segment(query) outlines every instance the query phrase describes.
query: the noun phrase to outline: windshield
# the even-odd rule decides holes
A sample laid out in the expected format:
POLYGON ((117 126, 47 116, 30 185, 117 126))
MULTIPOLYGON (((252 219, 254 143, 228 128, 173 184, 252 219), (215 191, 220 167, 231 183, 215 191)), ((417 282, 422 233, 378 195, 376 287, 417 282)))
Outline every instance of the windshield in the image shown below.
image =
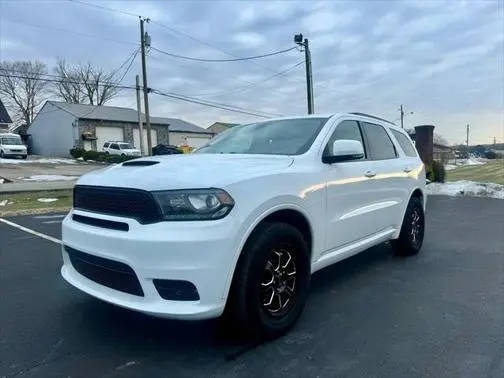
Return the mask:
POLYGON ((127 143, 119 143, 120 150, 121 149, 134 149, 134 148, 131 144, 127 143))
POLYGON ((196 153, 223 153, 258 154, 299 155, 308 150, 328 118, 302 118, 298 119, 279 120, 236 126, 218 136, 206 145, 194 152, 196 153))
POLYGON ((23 144, 20 138, 12 137, 3 137, 2 140, 2 144, 5 145, 23 145, 23 144))

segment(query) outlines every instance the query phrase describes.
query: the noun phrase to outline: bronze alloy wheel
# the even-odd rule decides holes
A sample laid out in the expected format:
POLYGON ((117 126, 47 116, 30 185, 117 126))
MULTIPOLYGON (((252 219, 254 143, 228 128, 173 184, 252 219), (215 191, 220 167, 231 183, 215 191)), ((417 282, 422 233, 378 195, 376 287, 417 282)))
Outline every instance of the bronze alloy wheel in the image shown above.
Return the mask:
POLYGON ((296 285, 296 266, 295 255, 287 249, 273 249, 266 263, 263 276, 261 283, 261 304, 268 314, 277 317, 281 317, 288 313, 295 303, 296 285))

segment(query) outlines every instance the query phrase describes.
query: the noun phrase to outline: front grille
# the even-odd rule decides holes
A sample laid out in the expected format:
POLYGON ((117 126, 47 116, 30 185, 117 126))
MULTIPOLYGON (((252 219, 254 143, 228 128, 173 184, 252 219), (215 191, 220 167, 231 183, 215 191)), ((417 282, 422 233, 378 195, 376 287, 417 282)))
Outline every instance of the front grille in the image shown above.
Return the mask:
POLYGON ((85 277, 99 284, 119 291, 139 296, 145 296, 138 279, 132 268, 125 264, 117 261, 107 259, 92 255, 79 251, 65 245, 65 249, 69 256, 72 265, 76 271, 85 277))
POLYGON ((74 204, 74 208, 99 213, 136 219, 140 223, 144 224, 157 222, 161 220, 161 215, 159 207, 151 193, 142 190, 126 188, 75 185, 74 190, 74 194, 73 198, 74 204))

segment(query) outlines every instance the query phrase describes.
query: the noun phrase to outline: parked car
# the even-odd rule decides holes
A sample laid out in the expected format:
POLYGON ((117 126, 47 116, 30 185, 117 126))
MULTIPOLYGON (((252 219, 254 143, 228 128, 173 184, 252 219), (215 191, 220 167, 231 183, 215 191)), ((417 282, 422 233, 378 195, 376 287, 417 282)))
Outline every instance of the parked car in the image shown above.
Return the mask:
POLYGON ((107 153, 111 155, 132 156, 141 156, 140 150, 135 148, 134 146, 129 143, 117 141, 110 141, 105 143, 102 150, 107 153))
POLYGON ((277 119, 234 127, 194 153, 167 157, 161 156, 138 159, 80 177, 74 190, 74 206, 63 222, 63 259, 62 276, 75 287, 107 302, 155 316, 182 319, 200 319, 217 317, 224 314, 231 323, 248 332, 267 337, 274 337, 288 330, 300 315, 308 294, 312 273, 382 242, 390 241, 399 255, 412 255, 419 252, 423 242, 425 223, 425 169, 408 135, 400 128, 382 119, 357 113, 277 119))
POLYGON ((9 157, 20 157, 23 159, 27 159, 27 147, 23 143, 21 138, 18 134, 8 133, 0 133, 0 158, 9 157))
POLYGON ((152 148, 152 151, 153 155, 164 155, 177 154, 181 154, 184 152, 180 150, 175 146, 163 144, 158 144, 158 145, 152 148))

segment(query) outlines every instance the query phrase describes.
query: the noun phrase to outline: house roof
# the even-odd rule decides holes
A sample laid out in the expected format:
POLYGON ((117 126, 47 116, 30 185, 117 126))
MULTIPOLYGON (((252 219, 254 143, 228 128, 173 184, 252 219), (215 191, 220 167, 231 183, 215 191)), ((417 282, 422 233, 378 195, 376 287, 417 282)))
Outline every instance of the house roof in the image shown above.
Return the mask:
POLYGON ((219 125, 224 127, 226 128, 230 128, 238 125, 240 124, 232 123, 216 122, 209 126, 210 127, 219 125))
POLYGON ((6 109, 1 100, 0 101, 0 123, 7 124, 13 123, 6 109))
MULTIPOLYGON (((137 123, 138 121, 138 114, 136 110, 129 108, 106 106, 100 106, 84 104, 76 104, 54 101, 47 101, 47 103, 51 104, 71 114, 80 119, 113 121, 137 123)), ((170 131, 179 132, 201 133, 208 134, 214 134, 205 129, 183 120, 175 118, 157 117, 152 117, 151 115, 150 120, 151 124, 162 125, 169 126, 170 131)), ((143 113, 141 115, 143 121, 145 122, 145 117, 143 113)))

